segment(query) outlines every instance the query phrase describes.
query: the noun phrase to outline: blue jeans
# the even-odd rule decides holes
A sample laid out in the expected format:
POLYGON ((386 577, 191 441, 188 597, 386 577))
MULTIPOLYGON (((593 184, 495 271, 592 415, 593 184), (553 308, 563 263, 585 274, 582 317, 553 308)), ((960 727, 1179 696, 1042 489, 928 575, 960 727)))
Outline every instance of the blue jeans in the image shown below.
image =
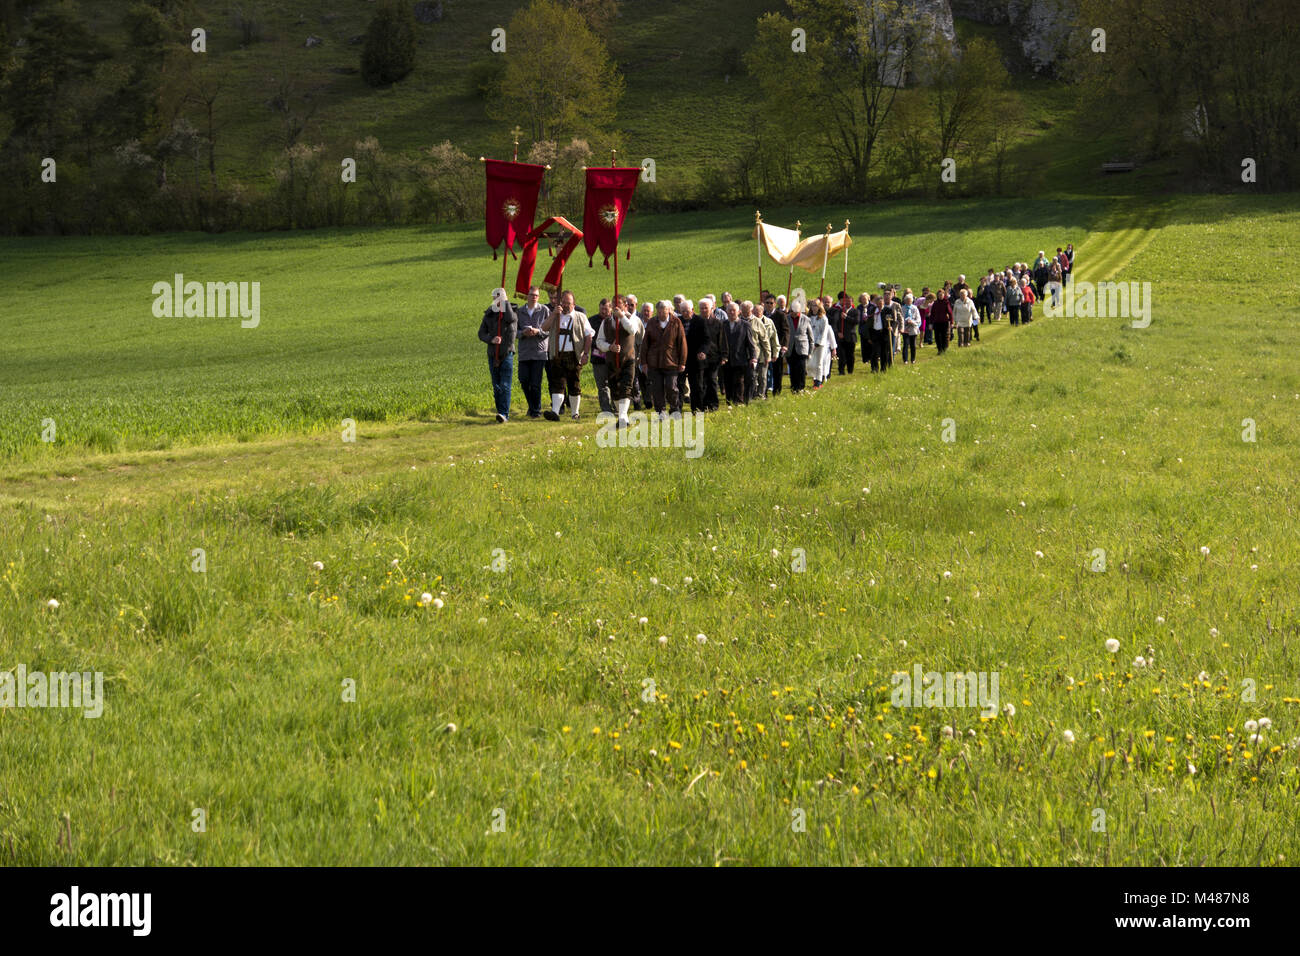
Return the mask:
POLYGON ((512 388, 513 368, 513 354, 508 353, 502 357, 501 362, 494 364, 489 358, 489 364, 492 381, 495 405, 497 414, 509 417, 512 388))

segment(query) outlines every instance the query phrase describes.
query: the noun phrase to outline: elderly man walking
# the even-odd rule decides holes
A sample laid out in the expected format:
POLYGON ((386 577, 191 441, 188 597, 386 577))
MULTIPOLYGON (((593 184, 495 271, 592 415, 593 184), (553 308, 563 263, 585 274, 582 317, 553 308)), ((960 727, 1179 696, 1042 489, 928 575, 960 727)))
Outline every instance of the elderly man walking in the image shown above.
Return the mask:
POLYGON ((756 350, 749 326, 741 320, 739 306, 733 301, 727 305, 727 322, 723 323, 723 355, 721 367, 725 385, 727 405, 746 404, 746 384, 749 376, 757 363, 756 350))
POLYGON ((660 300, 654 318, 647 324, 643 344, 644 359, 643 366, 650 383, 655 411, 662 420, 666 413, 680 417, 681 402, 677 376, 686 369, 686 339, 681 320, 673 310, 673 303, 668 300, 660 300))

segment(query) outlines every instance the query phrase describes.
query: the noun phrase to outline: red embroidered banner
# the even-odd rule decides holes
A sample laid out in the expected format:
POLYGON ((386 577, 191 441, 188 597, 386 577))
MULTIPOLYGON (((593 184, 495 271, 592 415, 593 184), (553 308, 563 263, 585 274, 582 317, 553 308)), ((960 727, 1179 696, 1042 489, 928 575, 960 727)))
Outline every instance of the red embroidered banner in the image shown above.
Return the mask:
POLYGON ((504 243, 506 252, 512 251, 516 240, 532 229, 541 183, 546 167, 539 165, 485 159, 486 183, 486 240, 494 252, 504 243))
POLYGON ((587 167, 586 172, 586 187, 584 217, 584 246, 591 258, 598 249, 604 256, 605 267, 609 269, 609 256, 616 254, 620 232, 641 172, 641 167, 587 167))

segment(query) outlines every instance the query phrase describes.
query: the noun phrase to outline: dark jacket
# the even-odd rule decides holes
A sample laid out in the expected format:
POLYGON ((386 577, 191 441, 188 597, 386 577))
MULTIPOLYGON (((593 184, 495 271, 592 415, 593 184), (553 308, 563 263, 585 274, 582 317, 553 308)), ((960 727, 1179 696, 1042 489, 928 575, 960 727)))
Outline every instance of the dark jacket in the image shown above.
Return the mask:
POLYGON ((495 365, 508 355, 514 352, 517 324, 517 318, 513 305, 507 304, 505 311, 500 312, 493 306, 485 310, 478 334, 479 339, 487 344, 487 353, 490 362, 495 365), (492 345, 491 340, 499 335, 503 341, 498 345, 492 345))
POLYGON ((853 342, 857 342, 857 332, 856 311, 853 307, 845 310, 837 303, 829 310, 828 315, 833 332, 837 338, 853 342))
POLYGON ((722 338, 723 355, 728 365, 733 367, 740 365, 748 367, 749 363, 757 359, 752 339, 749 325, 743 321, 738 321, 734 324, 729 321, 723 323, 722 338))
POLYGON ((718 345, 717 336, 721 329, 711 326, 711 319, 694 313, 685 325, 685 331, 687 351, 687 368, 691 369, 702 365, 716 364, 718 360, 718 345), (703 363, 696 357, 703 352, 705 356, 703 363))
POLYGON ((946 299, 937 299, 932 305, 929 314, 928 320, 930 325, 935 326, 943 326, 951 324, 953 316, 952 307, 952 300, 946 299))
POLYGON ((777 332, 780 347, 788 349, 789 323, 786 311, 781 309, 775 309, 770 316, 777 332))

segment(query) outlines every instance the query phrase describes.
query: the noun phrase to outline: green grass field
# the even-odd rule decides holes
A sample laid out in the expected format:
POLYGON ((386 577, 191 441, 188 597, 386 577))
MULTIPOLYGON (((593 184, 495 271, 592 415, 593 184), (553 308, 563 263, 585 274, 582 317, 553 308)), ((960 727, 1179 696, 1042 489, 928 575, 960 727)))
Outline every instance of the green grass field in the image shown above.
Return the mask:
MULTIPOLYGON (((490 390, 475 327, 497 273, 477 228, 244 236, 3 242, 7 338, 0 364, 0 669, 104 671, 106 706, 99 720, 66 710, 0 709, 0 858, 11 864, 510 863, 1280 864, 1300 860, 1296 738, 1300 738, 1297 485, 1300 313, 1292 292, 1300 196, 1184 198, 1153 206, 1097 199, 763 211, 775 223, 853 220, 852 287, 894 280, 917 286, 1075 241, 1081 278, 1151 281, 1153 322, 1065 317, 986 329, 980 345, 877 377, 834 378, 826 389, 710 416, 702 451, 598 448, 590 399, 582 423, 489 425, 490 390), (262 321, 153 319, 150 286, 178 271, 195 278, 262 281, 262 321), (892 707, 891 674, 922 670, 998 672, 1004 713, 985 721, 973 709, 892 707), (340 441, 342 417, 357 419, 357 442, 340 441), (59 441, 39 442, 44 417, 56 419, 59 441), (1246 720, 1273 721, 1253 742, 1246 720)), ((754 289, 752 212, 634 219, 623 284, 646 296, 754 289)), ((593 306, 610 277, 576 263, 570 275, 580 300, 593 306)))

